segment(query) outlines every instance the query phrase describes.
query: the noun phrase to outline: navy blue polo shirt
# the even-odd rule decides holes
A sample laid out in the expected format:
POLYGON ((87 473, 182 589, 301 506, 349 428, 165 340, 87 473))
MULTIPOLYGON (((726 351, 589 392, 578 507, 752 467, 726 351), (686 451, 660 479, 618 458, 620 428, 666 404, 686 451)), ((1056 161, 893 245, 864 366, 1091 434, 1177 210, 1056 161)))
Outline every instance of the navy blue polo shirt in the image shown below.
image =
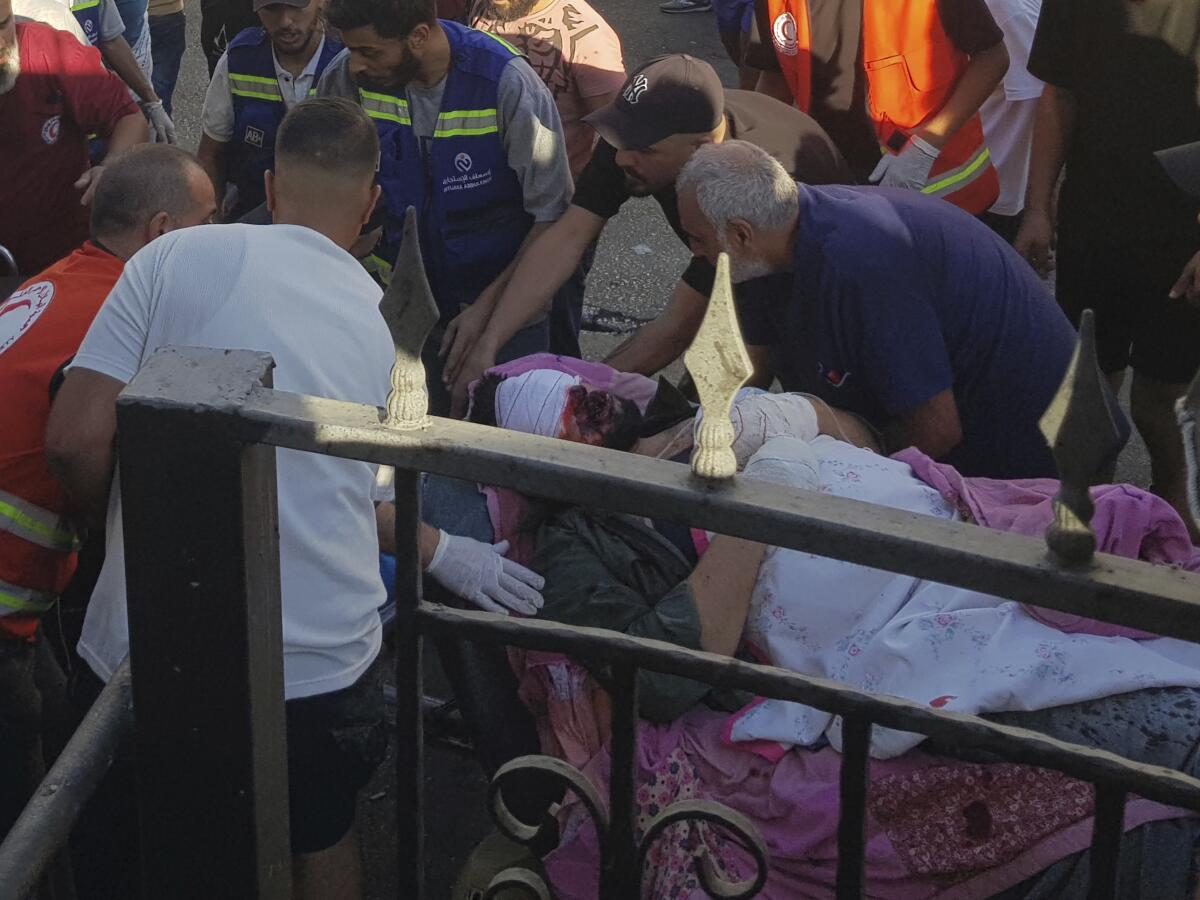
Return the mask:
POLYGON ((774 346, 775 370, 785 390, 810 392, 881 427, 952 388, 963 429, 963 441, 943 460, 967 475, 999 477, 1055 476, 1057 468, 1036 424, 1065 375, 1077 335, 1040 279, 1011 247, 980 222, 949 203, 904 191, 883 188, 801 186, 793 273, 746 284, 738 307, 747 344, 774 346))

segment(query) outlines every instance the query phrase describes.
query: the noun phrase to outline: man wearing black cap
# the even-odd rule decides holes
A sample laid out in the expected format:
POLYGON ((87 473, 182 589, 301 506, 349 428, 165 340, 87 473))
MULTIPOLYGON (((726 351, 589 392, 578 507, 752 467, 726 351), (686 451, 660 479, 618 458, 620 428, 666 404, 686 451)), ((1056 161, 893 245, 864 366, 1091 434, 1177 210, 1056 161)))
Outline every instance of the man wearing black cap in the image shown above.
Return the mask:
MULTIPOLYGON (((815 184, 846 183, 852 180, 844 161, 829 137, 807 114, 760 94, 724 88, 712 66, 691 56, 680 54, 658 57, 634 71, 613 103, 585 117, 602 137, 589 164, 578 179, 572 204, 564 215, 528 248, 503 292, 490 309, 472 308, 450 324, 441 350, 446 353, 445 378, 452 385, 456 411, 465 408, 466 386, 495 363, 495 351, 524 325, 543 315, 558 287, 570 276, 585 251, 629 197, 654 196, 675 233, 688 243, 679 223, 674 181, 697 147, 730 139, 749 141, 776 157, 796 180, 815 184)), ((689 344, 703 316, 714 275, 711 264, 695 257, 685 270, 664 312, 606 361, 621 370, 652 373, 673 361, 689 344)))
POLYGON ((217 63, 205 97, 202 115, 203 134, 196 155, 213 183, 218 203, 222 204, 228 181, 237 189, 223 213, 224 220, 233 221, 265 202, 264 173, 273 167, 275 134, 287 110, 310 94, 325 67, 343 49, 341 44, 325 35, 322 19, 324 0, 253 0, 253 8, 262 26, 246 29, 235 36, 217 63))

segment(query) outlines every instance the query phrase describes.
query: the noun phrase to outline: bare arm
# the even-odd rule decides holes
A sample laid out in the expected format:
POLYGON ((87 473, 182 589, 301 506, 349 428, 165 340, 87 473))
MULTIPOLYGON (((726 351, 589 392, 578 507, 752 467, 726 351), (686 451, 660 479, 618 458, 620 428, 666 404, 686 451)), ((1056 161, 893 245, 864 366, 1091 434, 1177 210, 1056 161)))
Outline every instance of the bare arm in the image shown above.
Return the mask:
POLYGON ((886 446, 890 453, 910 446, 914 446, 935 460, 942 458, 961 443, 963 437, 961 423, 952 390, 945 390, 910 412, 900 417, 885 429, 886 446))
POLYGON ((106 63, 134 92, 145 103, 157 102, 159 98, 134 57, 130 48, 124 37, 119 36, 108 41, 102 41, 98 47, 106 63))
POLYGON ((1044 274, 1047 268, 1049 251, 1053 245, 1053 228, 1052 209, 1054 193, 1073 135, 1076 112, 1076 99, 1071 91, 1047 83, 1036 106, 1024 218, 1014 243, 1015 249, 1038 270, 1044 274))
POLYGON ((542 232, 529 245, 496 302, 490 321, 479 343, 492 356, 523 327, 537 320, 549 310, 555 293, 571 277, 591 242, 599 236, 605 224, 605 219, 572 204, 559 220, 542 232))
POLYGON ((651 322, 643 326, 628 340, 610 354, 605 363, 621 371, 652 375, 676 360, 691 344, 707 310, 708 299, 681 279, 677 284, 664 310, 651 322))
MULTIPOLYGON (((120 118, 115 124, 107 142, 107 151, 105 159, 114 158, 128 148, 147 141, 149 134, 146 119, 139 111, 120 118)), ((74 184, 75 188, 83 191, 80 203, 85 206, 90 204, 105 169, 102 164, 87 169, 74 184)))
POLYGON ((497 353, 520 329, 537 320, 549 310, 554 295, 574 271, 587 248, 604 227, 604 219, 572 205, 561 218, 535 235, 531 233, 523 245, 517 261, 481 332, 476 327, 484 309, 460 322, 442 348, 447 354, 446 372, 452 379, 452 410, 459 415, 465 405, 466 387, 495 363, 497 353), (473 342, 463 325, 470 325, 478 335, 473 342), (449 370, 451 358, 458 364, 453 376, 449 370))
MULTIPOLYGON (((395 531, 396 510, 393 503, 384 501, 376 504, 376 520, 380 551, 391 556, 396 554, 395 531)), ((420 544, 419 553, 422 570, 427 569, 435 554, 440 538, 439 530, 420 522, 419 538, 420 544)))
POLYGON ((198 161, 212 183, 214 195, 221 205, 226 192, 227 168, 227 154, 228 142, 217 141, 203 132, 196 154, 198 161))
POLYGON ((938 112, 923 124, 916 132, 920 137, 937 147, 942 147, 957 130, 977 113, 980 107, 1000 83, 1008 70, 1009 60, 1007 51, 1002 41, 992 47, 973 55, 946 102, 938 112))
POLYGON ((115 461, 116 415, 115 402, 124 385, 121 381, 87 369, 77 368, 69 371, 54 401, 48 422, 45 443, 47 460, 51 470, 66 495, 70 516, 80 524, 103 527, 105 520, 115 461))
POLYGON ((766 550, 765 545, 720 534, 714 539, 689 579, 689 583, 701 626, 700 647, 710 652, 731 656, 735 653, 740 642, 760 565, 766 550))

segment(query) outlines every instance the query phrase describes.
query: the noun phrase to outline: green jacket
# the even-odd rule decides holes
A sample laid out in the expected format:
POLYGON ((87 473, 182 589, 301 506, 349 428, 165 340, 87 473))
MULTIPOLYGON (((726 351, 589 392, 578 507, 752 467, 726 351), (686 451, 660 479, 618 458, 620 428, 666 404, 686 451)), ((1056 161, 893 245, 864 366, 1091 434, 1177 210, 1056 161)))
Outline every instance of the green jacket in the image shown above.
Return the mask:
MULTIPOLYGON (((612 513, 571 508, 553 516, 540 528, 533 568, 545 577, 544 606, 538 617, 567 624, 612 629, 631 636, 655 639, 700 650, 700 622, 688 581, 692 567, 675 546, 637 518, 612 513)), ((708 685, 685 678, 640 669, 639 674, 639 712, 642 718, 656 722, 670 722, 701 701, 730 712, 747 703, 751 695, 726 690, 714 691, 708 685)), ((607 684, 606 664, 600 659, 577 658, 601 684, 607 684)))

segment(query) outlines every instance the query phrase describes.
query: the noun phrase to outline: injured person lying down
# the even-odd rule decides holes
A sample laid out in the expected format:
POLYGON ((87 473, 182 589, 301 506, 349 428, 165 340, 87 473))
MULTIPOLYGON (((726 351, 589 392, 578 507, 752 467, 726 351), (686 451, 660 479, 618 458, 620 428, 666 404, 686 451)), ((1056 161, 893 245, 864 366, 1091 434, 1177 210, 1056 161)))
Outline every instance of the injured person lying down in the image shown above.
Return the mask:
MULTIPOLYGON (((1200 746, 1200 647, 908 576, 636 517, 577 507, 540 510, 536 502, 508 495, 495 522, 537 526, 531 566, 546 578, 541 618, 601 628, 764 662, 938 708, 985 716, 1197 775, 1200 746)), ((877 727, 873 731, 867 872, 869 894, 884 897, 1085 896, 1091 788, 1064 776, 995 762, 963 762, 936 756, 938 746, 919 735, 877 727)), ((729 694, 679 677, 640 673, 639 809, 646 820, 667 801, 702 797, 725 802, 755 819, 772 849, 766 897, 827 897, 836 867, 837 750, 841 747, 841 718, 800 704, 729 694)), ((750 394, 741 396, 732 414, 741 476, 1040 538, 1052 520, 1057 481, 969 479, 912 449, 888 457, 878 454, 871 432, 856 419, 798 395, 750 394)), ((665 390, 622 384, 547 358, 538 365, 499 367, 474 386, 472 421, 687 462, 697 413, 665 390)), ((522 694, 540 717, 543 747, 582 767, 600 783, 606 782, 606 698, 581 668, 603 680, 603 661, 528 655, 523 662, 522 694)), ((1098 550, 1200 572, 1200 556, 1171 506, 1128 484, 1094 488, 1098 550)), ((1135 800, 1121 857, 1123 897, 1153 885, 1155 896, 1184 896, 1193 878, 1192 854, 1200 829, 1183 811, 1135 800)), ((698 846, 748 876, 749 857, 735 843, 701 827, 685 840, 661 845, 646 896, 683 896, 698 846)), ((596 887, 582 873, 596 853, 595 835, 580 818, 546 862, 560 897, 591 897, 596 887)))

